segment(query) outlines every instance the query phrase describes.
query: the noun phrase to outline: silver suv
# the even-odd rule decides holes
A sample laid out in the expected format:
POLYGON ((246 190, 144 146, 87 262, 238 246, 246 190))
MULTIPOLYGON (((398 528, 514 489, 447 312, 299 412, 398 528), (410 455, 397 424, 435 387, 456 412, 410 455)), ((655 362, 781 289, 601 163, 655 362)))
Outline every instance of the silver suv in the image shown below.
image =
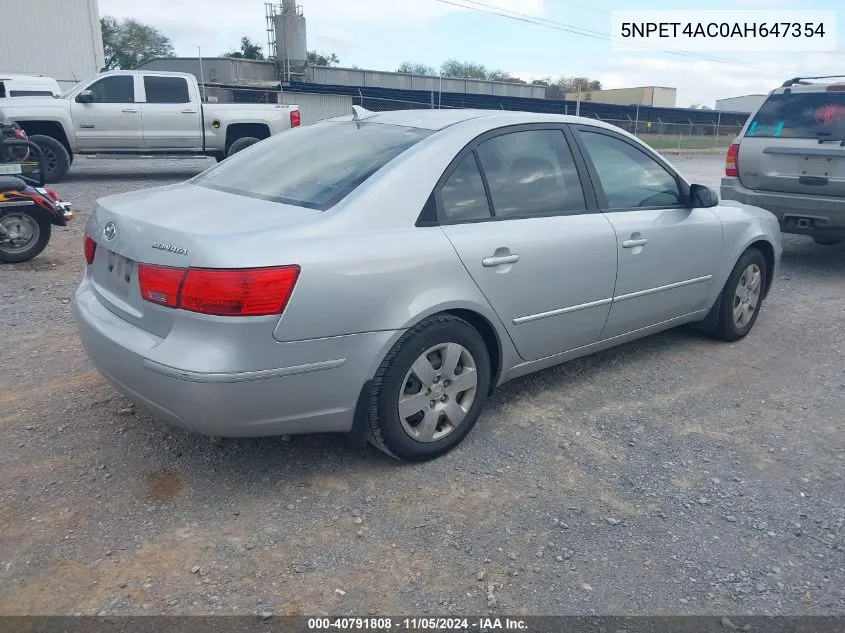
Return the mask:
POLYGON ((725 176, 721 179, 721 197, 764 208, 777 216, 782 232, 808 235, 821 244, 835 244, 845 240, 845 83, 818 82, 834 78, 828 76, 792 79, 770 93, 767 98, 749 118, 727 153, 725 176))

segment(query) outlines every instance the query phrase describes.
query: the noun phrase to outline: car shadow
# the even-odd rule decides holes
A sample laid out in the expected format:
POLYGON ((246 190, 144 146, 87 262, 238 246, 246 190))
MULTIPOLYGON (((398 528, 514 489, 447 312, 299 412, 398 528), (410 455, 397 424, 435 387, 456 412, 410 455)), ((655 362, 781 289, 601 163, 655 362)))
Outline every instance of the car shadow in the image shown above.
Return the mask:
POLYGON ((141 173, 129 169, 119 172, 111 171, 105 172, 99 171, 69 172, 62 180, 61 184, 81 182, 106 182, 129 181, 133 183, 141 181, 164 181, 179 182, 193 177, 204 171, 200 169, 183 169, 177 170, 145 171, 141 173))
POLYGON ((818 245, 810 237, 789 235, 784 237, 781 271, 781 275, 788 279, 791 274, 816 274, 820 273, 835 274, 845 273, 845 242, 833 245, 818 245))

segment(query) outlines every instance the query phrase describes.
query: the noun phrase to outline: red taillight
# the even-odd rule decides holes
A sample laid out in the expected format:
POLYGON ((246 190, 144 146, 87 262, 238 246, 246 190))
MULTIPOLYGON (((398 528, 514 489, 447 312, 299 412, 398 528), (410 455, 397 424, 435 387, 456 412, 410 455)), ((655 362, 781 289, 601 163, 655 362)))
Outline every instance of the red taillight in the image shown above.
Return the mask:
POLYGON ((22 139, 26 139, 28 137, 27 136, 24 130, 20 128, 15 128, 13 134, 17 137, 22 139))
POLYGON ((301 114, 299 110, 292 110, 290 113, 290 119, 291 127, 296 127, 300 126, 301 122, 301 114))
POLYGON ((836 92, 845 91, 845 84, 833 84, 828 86, 827 86, 826 90, 832 92, 836 92))
POLYGON ((295 286, 300 270, 298 266, 286 266, 270 268, 242 269, 211 269, 195 268, 183 269, 139 264, 139 281, 142 297, 146 300, 163 305, 200 313, 222 316, 255 316, 281 314, 284 310, 295 286))
POLYGON ((45 188, 45 190, 48 195, 53 201, 58 202, 59 198, 57 194, 53 189, 49 188, 45 188))
POLYGON ((726 158, 725 169, 725 175, 728 176, 738 177, 738 160, 739 144, 735 143, 729 147, 726 158))
POLYGON ((94 261, 97 243, 89 236, 85 236, 84 247, 85 258, 88 265, 91 265, 94 261))
POLYGON ((144 300, 170 307, 179 307, 179 290, 186 273, 186 269, 180 268, 138 264, 138 276, 141 295, 144 300))

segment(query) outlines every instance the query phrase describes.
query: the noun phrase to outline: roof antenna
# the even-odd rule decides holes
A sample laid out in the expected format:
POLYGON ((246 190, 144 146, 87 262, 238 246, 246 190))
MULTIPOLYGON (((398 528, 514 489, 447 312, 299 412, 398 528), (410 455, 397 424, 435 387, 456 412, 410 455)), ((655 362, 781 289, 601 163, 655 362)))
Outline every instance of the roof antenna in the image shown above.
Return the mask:
POLYGON ((370 111, 366 109, 361 106, 352 105, 353 113, 352 121, 359 121, 363 119, 368 118, 376 114, 375 112, 370 111))

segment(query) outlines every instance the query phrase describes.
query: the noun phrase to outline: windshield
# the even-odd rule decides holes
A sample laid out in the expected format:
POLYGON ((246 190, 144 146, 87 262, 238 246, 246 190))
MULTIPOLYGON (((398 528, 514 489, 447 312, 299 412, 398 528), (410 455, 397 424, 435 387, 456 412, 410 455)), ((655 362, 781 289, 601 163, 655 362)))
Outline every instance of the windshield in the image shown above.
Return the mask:
POLYGON ((238 153, 193 179, 194 184, 232 193, 321 210, 329 208, 346 196, 384 165, 433 132, 427 130, 400 126, 347 121, 321 123, 295 128, 273 136, 238 153))
POLYGON ((845 92, 794 92, 782 94, 771 94, 754 116, 746 132, 746 137, 770 137, 821 139, 840 140, 845 138, 845 92))

